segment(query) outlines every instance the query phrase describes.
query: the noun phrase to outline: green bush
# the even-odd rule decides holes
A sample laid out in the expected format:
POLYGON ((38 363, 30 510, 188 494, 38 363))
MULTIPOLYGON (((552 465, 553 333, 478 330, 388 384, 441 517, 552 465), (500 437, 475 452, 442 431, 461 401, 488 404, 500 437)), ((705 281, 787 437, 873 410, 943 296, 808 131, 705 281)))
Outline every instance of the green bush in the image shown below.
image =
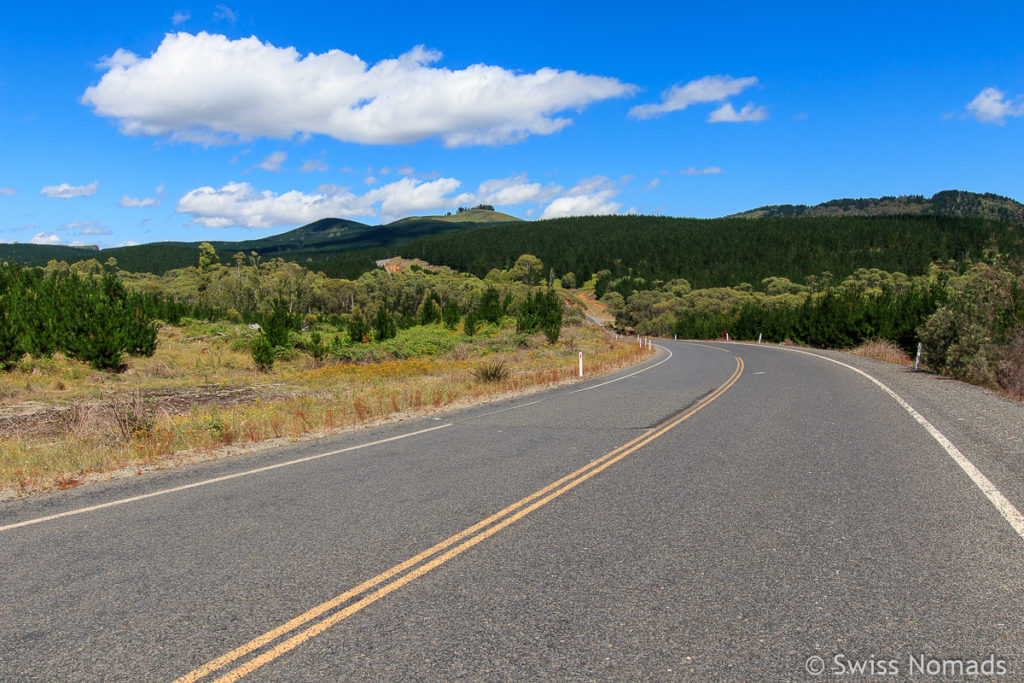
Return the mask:
POLYGON ((393 338, 397 333, 397 324, 386 299, 378 307, 374 320, 373 328, 375 341, 380 342, 393 338))
POLYGON ((381 348, 395 356, 405 358, 421 356, 437 356, 452 350, 459 343, 459 338, 441 325, 434 324, 429 326, 420 326, 401 331, 395 337, 380 344, 381 348))
POLYGON ((538 290, 527 296, 520 306, 517 316, 516 332, 526 334, 541 330, 550 343, 556 343, 560 335, 565 305, 554 289, 548 289, 543 291, 538 290))
POLYGON ((476 312, 472 311, 466 315, 463 321, 463 331, 465 335, 472 337, 477 333, 479 326, 479 319, 476 312))
POLYGON ((441 317, 445 326, 450 330, 455 330, 461 318, 458 305, 455 301, 449 300, 442 309, 441 317))
POLYGON ((357 343, 362 343, 368 339, 371 333, 371 329, 362 311, 357 309, 350 315, 346 325, 346 332, 350 342, 357 343))
POLYGON ((265 372, 269 371, 273 365, 276 357, 275 348, 268 337, 265 333, 261 333, 252 340, 251 349, 252 358, 257 368, 265 372))
POLYGON ((306 343, 306 349, 315 360, 322 360, 326 355, 327 351, 327 347, 322 338, 321 334, 317 331, 312 331, 309 336, 309 339, 306 343))

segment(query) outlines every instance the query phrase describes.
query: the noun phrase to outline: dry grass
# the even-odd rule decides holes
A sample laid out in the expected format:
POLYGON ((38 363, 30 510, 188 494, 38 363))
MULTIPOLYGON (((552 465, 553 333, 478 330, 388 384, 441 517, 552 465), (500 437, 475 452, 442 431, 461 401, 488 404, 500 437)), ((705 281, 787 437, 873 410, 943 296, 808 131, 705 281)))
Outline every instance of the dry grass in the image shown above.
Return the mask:
POLYGON ((886 340, 873 340, 862 344, 851 351, 856 355, 879 360, 891 363, 902 365, 913 365, 913 361, 909 355, 901 348, 893 342, 886 340))
POLYGON ((614 343, 600 331, 587 327, 568 327, 558 345, 546 345, 538 335, 523 348, 516 343, 502 344, 502 334, 512 338, 508 330, 461 345, 445 356, 396 359, 367 364, 315 362, 304 354, 276 362, 270 374, 258 372, 235 340, 245 332, 220 326, 214 330, 161 330, 158 351, 152 358, 130 359, 127 372, 114 374, 93 371, 81 363, 60 357, 25 361, 17 369, 0 375, 0 497, 75 486, 88 476, 125 468, 137 469, 170 466, 185 453, 209 452, 228 445, 250 445, 266 440, 332 432, 403 414, 418 414, 572 380, 576 374, 576 352, 584 351, 588 378, 631 364, 653 353, 630 343, 614 343), (502 362, 509 370, 508 376, 485 384, 473 375, 478 366, 502 362))

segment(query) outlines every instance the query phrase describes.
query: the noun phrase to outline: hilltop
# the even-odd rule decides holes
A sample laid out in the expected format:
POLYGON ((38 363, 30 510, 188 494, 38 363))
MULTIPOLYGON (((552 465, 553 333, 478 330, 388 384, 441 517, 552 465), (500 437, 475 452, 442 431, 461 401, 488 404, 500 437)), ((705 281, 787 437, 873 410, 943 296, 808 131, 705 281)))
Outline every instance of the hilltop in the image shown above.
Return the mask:
POLYGON ((511 215, 496 211, 491 207, 482 205, 470 209, 461 207, 455 214, 449 213, 444 215, 414 216, 398 220, 389 225, 401 224, 410 221, 430 220, 455 223, 497 223, 522 221, 523 220, 511 215))
POLYGON ((803 217, 925 215, 961 218, 978 218, 1009 223, 1024 223, 1024 205, 1010 198, 990 193, 983 194, 953 190, 935 193, 930 199, 921 195, 885 196, 878 198, 836 199, 812 206, 787 204, 764 206, 732 215, 727 218, 803 217))

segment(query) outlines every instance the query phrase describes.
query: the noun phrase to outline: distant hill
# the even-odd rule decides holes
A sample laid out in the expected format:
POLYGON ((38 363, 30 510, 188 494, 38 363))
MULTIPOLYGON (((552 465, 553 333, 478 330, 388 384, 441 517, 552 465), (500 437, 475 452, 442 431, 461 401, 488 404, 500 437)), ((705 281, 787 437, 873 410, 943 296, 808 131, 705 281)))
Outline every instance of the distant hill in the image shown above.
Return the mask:
MULTIPOLYGON (((1008 255, 1024 259, 1024 204, 993 194, 946 191, 927 199, 922 196, 835 200, 814 206, 772 205, 726 218, 702 220, 644 216, 592 216, 528 222, 486 207, 463 209, 454 215, 409 217, 386 225, 372 226, 344 219, 326 218, 279 234, 245 241, 211 241, 225 264, 238 252, 292 261, 334 277, 354 278, 376 267, 374 261, 399 255, 482 275, 492 268, 507 268, 523 253, 535 254, 559 273, 573 272, 580 282, 601 269, 647 279, 688 278, 696 287, 758 282, 771 275, 801 278, 827 270, 838 276, 862 266, 920 274, 935 260, 978 258, 989 243, 995 243, 1008 255)), ((72 262, 94 258, 103 264, 113 256, 124 271, 160 273, 198 263, 198 242, 164 242, 99 250, 55 245, 0 244, 0 260, 44 266, 50 258, 72 262)))
POLYGON ((979 218, 1010 223, 1024 223, 1024 205, 1010 198, 990 193, 983 194, 953 190, 937 192, 928 200, 923 195, 887 196, 879 198, 837 199, 812 206, 802 205, 775 205, 765 206, 729 216, 733 218, 797 217, 907 215, 927 215, 963 218, 979 218))
MULTIPOLYGON (((374 259, 392 256, 395 248, 415 239, 456 230, 464 230, 505 220, 494 218, 498 216, 514 221, 518 219, 496 212, 469 210, 456 217, 411 217, 385 225, 372 226, 344 219, 325 218, 286 232, 253 240, 235 241, 209 240, 226 264, 236 252, 248 255, 253 252, 264 258, 278 257, 297 262, 336 277, 354 277, 374 267, 374 259), (477 220, 484 214, 491 214, 484 220, 477 220)), ((28 265, 44 265, 52 259, 74 262, 91 259, 104 263, 113 256, 117 261, 118 267, 127 271, 159 274, 198 263, 198 242, 159 242, 140 245, 102 249, 53 245, 15 244, 0 244, 0 261, 10 261, 28 265)))
POLYGON ((389 225, 401 224, 408 221, 429 220, 458 223, 498 223, 522 221, 522 219, 491 209, 477 207, 460 211, 454 214, 427 216, 417 216, 404 218, 389 225))

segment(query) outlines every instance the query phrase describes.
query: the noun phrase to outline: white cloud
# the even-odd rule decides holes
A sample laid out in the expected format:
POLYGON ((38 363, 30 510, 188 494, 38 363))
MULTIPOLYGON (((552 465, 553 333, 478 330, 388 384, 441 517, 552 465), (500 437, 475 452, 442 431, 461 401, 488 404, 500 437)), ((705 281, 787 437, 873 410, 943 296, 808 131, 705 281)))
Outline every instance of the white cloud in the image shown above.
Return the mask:
POLYGON ((198 223, 208 227, 228 227, 237 226, 257 228, 269 228, 278 226, 303 224, 326 217, 338 217, 349 218, 373 213, 367 207, 358 205, 358 197, 341 188, 329 187, 316 194, 305 194, 295 190, 278 195, 268 190, 260 192, 247 183, 232 182, 218 189, 207 186, 195 189, 185 194, 177 203, 176 212, 193 215, 192 223, 198 223))
POLYGON ((166 35, 158 49, 146 59, 121 50, 101 64, 107 69, 98 84, 87 89, 81 99, 98 115, 117 118, 124 134, 160 136, 206 144, 224 142, 224 136, 290 138, 298 134, 324 134, 342 141, 369 144, 404 144, 438 136, 449 147, 514 143, 532 135, 552 134, 572 122, 559 113, 579 109, 594 102, 632 94, 637 88, 616 79, 545 68, 531 74, 478 63, 458 71, 432 66, 442 55, 420 46, 399 57, 369 65, 356 56, 337 50, 303 56, 294 47, 279 48, 252 37, 233 41, 222 35, 178 33, 166 35))
POLYGON ((525 173, 511 178, 487 180, 480 184, 474 202, 479 203, 504 206, 521 204, 527 202, 541 202, 550 199, 562 191, 562 187, 555 185, 543 186, 539 183, 528 183, 525 173))
POLYGON ((323 155, 319 158, 312 158, 305 160, 298 170, 300 173, 319 172, 325 172, 329 170, 329 166, 325 163, 323 155))
POLYGON ((982 90, 965 108, 980 122, 1004 125, 1006 117, 1018 117, 1024 115, 1024 103, 1019 96, 1016 101, 1006 101, 1006 93, 993 87, 989 87, 982 90))
POLYGON ((345 188, 327 184, 320 186, 314 195, 294 190, 279 195, 268 190, 258 191, 247 183, 230 183, 218 189, 203 187, 190 191, 179 200, 176 211, 194 216, 192 222, 209 227, 231 227, 270 228, 280 226, 305 224, 326 217, 374 217, 379 206, 380 220, 387 222, 414 213, 450 209, 465 201, 470 195, 449 196, 460 184, 458 180, 446 177, 427 183, 410 177, 373 189, 362 195, 357 195, 345 188))
POLYGON ((283 163, 287 158, 287 153, 280 151, 276 151, 269 155, 253 167, 270 172, 280 172, 283 163))
POLYGON ((11 196, 16 194, 16 189, 12 187, 0 187, 0 195, 11 196))
POLYGON ((555 198, 544 210, 539 219, 544 219, 570 216, 616 214, 622 209, 622 203, 611 201, 619 192, 618 188, 605 176, 596 176, 581 181, 564 195, 555 198))
POLYGON ((107 235, 112 233, 111 229, 105 226, 96 226, 92 227, 88 227, 82 230, 79 234, 84 236, 88 236, 107 235))
POLYGON ((138 198, 133 198, 126 194, 124 194, 119 203, 123 207, 129 208, 134 207, 138 208, 153 207, 157 207, 161 205, 160 199, 156 197, 138 198))
POLYGON ((396 171, 399 175, 410 176, 415 174, 415 169, 408 165, 404 165, 399 167, 396 171))
POLYGON ((58 231, 67 231, 78 230, 91 227, 97 225, 97 221, 79 221, 67 223, 58 228, 58 231))
POLYGON ((67 183, 53 186, 46 186, 41 189, 40 194, 48 197, 57 198, 64 198, 87 197, 92 196, 97 192, 98 186, 98 181, 94 181, 88 185, 78 186, 73 186, 67 183))
POLYGON ((215 7, 215 10, 213 16, 214 20, 225 20, 233 24, 237 21, 238 16, 236 12, 226 5, 220 4, 215 7))
POLYGON ((727 102, 710 114, 707 120, 708 123, 723 122, 758 122, 767 119, 767 112, 765 107, 756 107, 751 103, 746 104, 738 113, 731 104, 727 102))
POLYGON ((187 11, 178 11, 173 14, 172 19, 172 23, 176 26, 181 24, 190 19, 190 13, 187 11))
POLYGON ((413 178, 405 177, 400 180, 370 191, 362 199, 374 204, 380 202, 381 220, 387 222, 412 214, 450 209, 472 199, 471 195, 463 194, 453 197, 447 196, 459 188, 461 182, 453 178, 440 178, 427 183, 413 178))
POLYGON ((375 176, 370 175, 364 178, 363 181, 366 185, 371 186, 377 184, 378 180, 375 176))
POLYGON ((754 77, 735 78, 723 75, 713 75, 692 81, 684 85, 676 85, 662 94, 662 102, 658 104, 644 104, 633 107, 628 114, 634 118, 647 119, 663 115, 670 112, 682 110, 694 104, 703 103, 720 102, 758 84, 758 79, 754 77))
POLYGON ((709 175, 722 173, 723 171, 720 167, 712 166, 701 169, 697 169, 692 166, 679 172, 683 175, 709 175))
POLYGON ((59 244, 61 240, 59 236, 53 233, 47 232, 38 232, 31 238, 30 243, 40 245, 50 245, 59 244))
POLYGON ((652 190, 656 188, 660 185, 660 179, 657 178, 653 179, 645 186, 644 190, 647 191, 652 190))

